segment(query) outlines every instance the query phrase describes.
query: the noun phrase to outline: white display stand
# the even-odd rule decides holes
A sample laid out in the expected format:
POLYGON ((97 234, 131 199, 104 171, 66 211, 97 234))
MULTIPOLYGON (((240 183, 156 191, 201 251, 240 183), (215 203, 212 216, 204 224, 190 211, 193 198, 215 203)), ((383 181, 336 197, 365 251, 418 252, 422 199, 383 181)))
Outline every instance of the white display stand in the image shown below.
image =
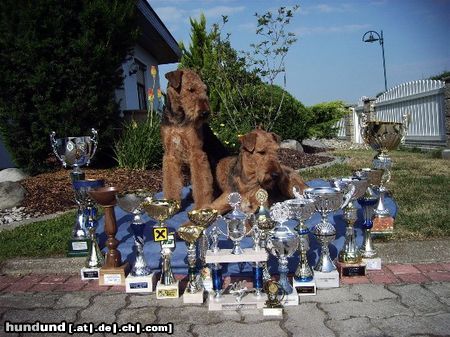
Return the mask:
POLYGON ((381 258, 364 258, 362 259, 366 266, 366 270, 380 270, 382 269, 381 258))
POLYGON ((154 281, 155 273, 151 273, 150 275, 144 276, 134 276, 128 275, 125 280, 126 292, 129 293, 150 293, 154 291, 154 281))
POLYGON ((332 288, 338 288, 339 286, 339 273, 336 269, 334 271, 326 273, 324 272, 314 271, 314 277, 317 289, 332 288))
POLYGON ((189 293, 185 291, 182 297, 183 299, 183 303, 190 304, 203 304, 204 296, 204 289, 202 289, 197 292, 198 293, 189 293))
POLYGON ((290 294, 285 296, 281 303, 284 306, 297 306, 299 303, 299 297, 297 291, 295 287, 293 287, 293 292, 290 294))

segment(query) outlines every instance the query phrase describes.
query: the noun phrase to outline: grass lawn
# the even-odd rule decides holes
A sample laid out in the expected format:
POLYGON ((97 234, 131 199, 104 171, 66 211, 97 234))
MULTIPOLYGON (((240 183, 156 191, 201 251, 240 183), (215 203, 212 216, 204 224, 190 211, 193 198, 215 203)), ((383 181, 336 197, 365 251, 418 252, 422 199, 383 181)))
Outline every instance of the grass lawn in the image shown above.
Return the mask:
MULTIPOLYGON (((441 159, 432 158, 432 154, 403 151, 396 151, 391 154, 393 160, 392 179, 388 186, 397 202, 399 209, 396 220, 394 233, 391 240, 424 239, 438 237, 450 237, 450 163, 441 159)), ((0 261, 15 257, 47 257, 67 254, 67 244, 75 217, 74 212, 69 212, 55 219, 39 222, 7 231, 0 232, 0 261)), ((301 172, 304 179, 339 177, 350 175, 353 170, 364 167, 370 167, 374 151, 352 150, 345 151, 339 150, 334 155, 349 157, 350 162, 321 169, 313 169, 301 172)))

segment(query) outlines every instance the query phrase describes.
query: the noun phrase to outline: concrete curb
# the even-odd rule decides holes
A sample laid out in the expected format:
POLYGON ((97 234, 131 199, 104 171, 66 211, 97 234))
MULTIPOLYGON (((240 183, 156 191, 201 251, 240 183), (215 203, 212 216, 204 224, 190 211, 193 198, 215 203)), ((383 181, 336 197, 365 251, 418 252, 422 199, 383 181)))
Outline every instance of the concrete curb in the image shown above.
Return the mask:
POLYGON ((4 230, 11 230, 15 228, 37 222, 49 220, 54 219, 60 216, 73 211, 76 209, 70 209, 72 210, 63 211, 55 213, 27 219, 21 221, 17 221, 6 224, 1 224, 0 227, 0 232, 4 230))

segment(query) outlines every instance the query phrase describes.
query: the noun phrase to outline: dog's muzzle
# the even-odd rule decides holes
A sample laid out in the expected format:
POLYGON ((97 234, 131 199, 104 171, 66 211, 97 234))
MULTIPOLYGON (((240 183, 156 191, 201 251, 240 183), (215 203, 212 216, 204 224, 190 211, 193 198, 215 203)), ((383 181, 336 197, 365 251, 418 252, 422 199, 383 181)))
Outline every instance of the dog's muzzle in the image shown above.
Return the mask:
POLYGON ((202 111, 200 114, 202 118, 206 118, 205 119, 209 117, 210 113, 210 111, 202 111))

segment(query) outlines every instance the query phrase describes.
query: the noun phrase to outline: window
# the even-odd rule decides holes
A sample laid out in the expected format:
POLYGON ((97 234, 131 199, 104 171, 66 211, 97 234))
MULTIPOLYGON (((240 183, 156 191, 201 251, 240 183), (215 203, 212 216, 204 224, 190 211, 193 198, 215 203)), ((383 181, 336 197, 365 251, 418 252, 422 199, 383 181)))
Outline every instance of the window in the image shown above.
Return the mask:
POLYGON ((137 91, 138 95, 139 109, 143 110, 147 110, 147 102, 145 86, 145 78, 146 66, 141 62, 134 58, 134 62, 137 64, 138 68, 136 75, 137 83, 137 91))

